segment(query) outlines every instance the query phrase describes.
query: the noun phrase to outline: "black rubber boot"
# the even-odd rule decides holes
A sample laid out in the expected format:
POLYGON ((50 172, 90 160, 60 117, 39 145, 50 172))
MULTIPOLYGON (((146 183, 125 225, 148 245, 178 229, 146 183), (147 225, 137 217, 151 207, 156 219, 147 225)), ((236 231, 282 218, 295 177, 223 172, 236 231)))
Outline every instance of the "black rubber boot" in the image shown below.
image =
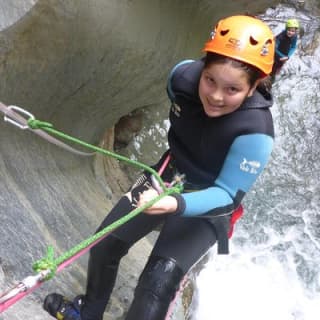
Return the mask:
POLYGON ((108 302, 114 286, 120 261, 123 256, 127 254, 130 246, 113 235, 110 235, 91 249, 88 265, 87 282, 87 286, 85 298, 85 304, 81 310, 82 320, 102 320, 104 311, 108 302))
POLYGON ((164 320, 170 304, 173 299, 183 277, 183 272, 174 260, 155 256, 151 256, 140 277, 135 292, 134 299, 125 319, 128 320, 164 320))
POLYGON ((73 301, 69 301, 68 299, 61 295, 56 293, 53 293, 48 295, 45 299, 43 304, 43 308, 51 315, 57 319, 62 320, 81 320, 80 311, 81 307, 83 304, 83 296, 77 296, 73 301))

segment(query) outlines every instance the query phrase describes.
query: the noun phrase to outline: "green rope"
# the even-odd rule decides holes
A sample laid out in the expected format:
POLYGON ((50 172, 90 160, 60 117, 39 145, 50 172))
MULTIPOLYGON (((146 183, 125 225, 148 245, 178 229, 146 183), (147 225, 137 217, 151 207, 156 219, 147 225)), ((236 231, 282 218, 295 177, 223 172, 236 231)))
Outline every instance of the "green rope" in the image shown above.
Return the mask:
POLYGON ((105 155, 110 156, 119 160, 140 168, 150 173, 155 176, 155 177, 159 183, 163 190, 166 190, 166 186, 159 175, 155 170, 148 166, 144 164, 139 162, 120 155, 104 149, 90 144, 82 141, 78 139, 61 132, 53 128, 53 125, 47 122, 40 121, 36 119, 30 118, 28 121, 28 126, 32 129, 42 129, 61 138, 65 139, 78 144, 95 151, 105 155))
POLYGON ((155 170, 144 164, 95 146, 84 142, 54 129, 52 124, 34 119, 30 118, 27 123, 31 129, 42 129, 50 133, 88 148, 105 155, 113 157, 121 161, 123 161, 140 168, 154 175, 160 184, 164 192, 162 193, 144 205, 131 211, 128 214, 117 220, 92 236, 86 239, 57 258, 55 260, 54 256, 53 247, 49 246, 47 250, 47 257, 37 261, 33 265, 33 270, 38 273, 44 270, 48 270, 50 271, 44 280, 49 280, 54 276, 59 265, 60 265, 95 242, 102 238, 108 233, 114 230, 139 214, 151 206, 162 198, 173 193, 180 193, 183 189, 183 185, 181 181, 177 181, 173 187, 167 188, 159 175, 155 170))
POLYGON ((53 278, 59 265, 66 261, 104 236, 130 220, 139 214, 143 211, 151 206, 165 196, 169 195, 173 193, 180 193, 183 188, 182 183, 168 189, 144 205, 131 211, 128 214, 117 220, 100 231, 92 236, 84 240, 80 243, 69 250, 54 260, 53 248, 49 245, 46 257, 37 261, 33 265, 33 270, 38 273, 44 270, 50 270, 50 272, 45 279, 46 280, 53 278))

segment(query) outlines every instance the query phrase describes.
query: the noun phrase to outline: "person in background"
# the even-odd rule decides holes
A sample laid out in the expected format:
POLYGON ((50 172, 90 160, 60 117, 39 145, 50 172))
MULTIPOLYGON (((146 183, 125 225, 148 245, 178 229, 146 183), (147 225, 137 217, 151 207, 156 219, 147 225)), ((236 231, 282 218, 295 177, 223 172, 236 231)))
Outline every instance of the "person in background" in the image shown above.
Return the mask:
MULTIPOLYGON (((227 254, 229 238, 243 199, 264 169, 272 152, 274 137, 273 119, 270 110, 273 102, 272 94, 262 82, 272 70, 275 43, 273 33, 265 23, 254 17, 239 15, 225 18, 218 22, 204 48, 205 56, 198 60, 186 60, 179 63, 172 69, 168 79, 167 90, 172 105, 169 116, 171 125, 168 134, 169 149, 154 167, 163 169, 162 180, 171 182, 177 174, 185 174, 184 192, 165 196, 143 212, 122 225, 91 249, 89 258, 86 293, 70 300, 59 293, 51 293, 45 298, 43 306, 54 318, 62 320, 101 320, 114 286, 120 261, 128 252, 131 246, 156 228, 160 228, 160 233, 136 286, 133 299, 125 320, 164 320, 182 280, 191 268, 217 243, 218 253, 227 254)), ((125 215, 132 210, 145 204, 160 193, 150 173, 144 172, 110 212, 97 230, 99 231, 125 215)))
POLYGON ((276 37, 276 45, 275 52, 274 65, 271 74, 272 79, 274 80, 276 75, 278 74, 285 63, 286 63, 296 50, 297 44, 299 25, 299 21, 296 19, 288 19, 286 22, 285 29, 280 33, 276 37))

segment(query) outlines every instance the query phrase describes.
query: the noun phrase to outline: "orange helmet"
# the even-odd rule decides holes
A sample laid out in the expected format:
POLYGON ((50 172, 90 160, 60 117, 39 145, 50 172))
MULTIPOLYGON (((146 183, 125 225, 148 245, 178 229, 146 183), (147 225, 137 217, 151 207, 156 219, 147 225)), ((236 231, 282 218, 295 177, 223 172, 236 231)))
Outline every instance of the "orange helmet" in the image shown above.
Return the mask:
POLYGON ((203 51, 217 53, 252 65, 267 75, 271 72, 274 60, 274 55, 275 45, 274 36, 270 28, 265 23, 258 19, 250 16, 245 16, 240 15, 236 16, 233 16, 220 20, 211 34, 211 38, 205 45, 203 51))

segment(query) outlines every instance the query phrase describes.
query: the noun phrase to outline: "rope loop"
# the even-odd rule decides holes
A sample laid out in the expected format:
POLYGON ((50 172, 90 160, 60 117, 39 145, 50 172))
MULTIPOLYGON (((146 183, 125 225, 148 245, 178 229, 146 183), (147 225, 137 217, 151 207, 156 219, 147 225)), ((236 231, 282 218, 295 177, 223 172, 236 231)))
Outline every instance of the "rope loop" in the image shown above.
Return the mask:
POLYGON ((90 144, 68 135, 55 129, 51 123, 40 121, 31 116, 27 122, 30 129, 43 129, 49 133, 91 149, 102 154, 113 157, 119 160, 135 166, 147 171, 158 181, 161 192, 158 196, 140 208, 135 209, 94 235, 86 239, 76 246, 72 248, 56 259, 54 259, 53 247, 49 245, 47 252, 47 257, 37 261, 33 265, 33 269, 38 273, 45 270, 50 271, 46 279, 51 279, 55 274, 58 268, 63 264, 69 263, 73 258, 82 253, 103 237, 116 228, 125 223, 147 208, 151 206, 165 196, 174 193, 180 193, 183 191, 184 175, 176 175, 168 187, 165 184, 158 173, 152 168, 144 164, 112 152, 90 144))

